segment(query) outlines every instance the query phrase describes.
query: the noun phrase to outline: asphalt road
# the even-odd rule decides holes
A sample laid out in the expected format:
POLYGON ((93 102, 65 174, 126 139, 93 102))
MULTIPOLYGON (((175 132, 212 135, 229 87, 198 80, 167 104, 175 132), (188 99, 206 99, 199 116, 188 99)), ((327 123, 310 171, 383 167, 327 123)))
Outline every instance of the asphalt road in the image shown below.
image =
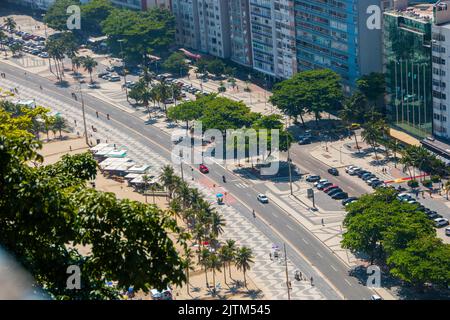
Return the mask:
MULTIPOLYGON (((311 233, 293 219, 283 210, 273 203, 263 205, 256 200, 257 193, 265 190, 257 190, 250 184, 244 190, 233 182, 240 178, 219 165, 210 165, 210 172, 209 177, 218 185, 222 185, 222 175, 227 176, 227 182, 224 186, 239 201, 233 206, 243 214, 248 213, 248 218, 252 220, 260 230, 276 243, 286 242, 288 253, 288 258, 301 270, 305 271, 305 274, 316 274, 309 265, 325 277, 326 281, 315 278, 314 283, 325 295, 329 299, 338 299, 342 298, 355 300, 368 299, 373 294, 372 290, 360 284, 356 278, 348 275, 349 268, 328 248, 311 233), (257 218, 251 217, 251 208, 256 210, 257 218), (335 291, 339 292, 338 296, 335 291)), ((170 151, 172 147, 168 134, 157 128, 150 125, 145 125, 143 120, 114 106, 84 93, 84 99, 87 113, 93 115, 98 111, 102 116, 103 121, 108 121, 104 115, 108 113, 110 117, 109 123, 132 138, 141 142, 165 158, 171 163, 170 151)), ((76 108, 80 109, 80 103, 71 98, 71 92, 77 89, 59 87, 49 80, 33 74, 24 75, 24 70, 0 62, 0 70, 6 73, 6 78, 23 86, 37 88, 42 85, 44 94, 55 98, 76 108)), ((303 154, 295 155, 301 158, 303 154)), ((265 189, 262 184, 259 188, 265 189)), ((319 170, 318 174, 323 174, 319 170)))

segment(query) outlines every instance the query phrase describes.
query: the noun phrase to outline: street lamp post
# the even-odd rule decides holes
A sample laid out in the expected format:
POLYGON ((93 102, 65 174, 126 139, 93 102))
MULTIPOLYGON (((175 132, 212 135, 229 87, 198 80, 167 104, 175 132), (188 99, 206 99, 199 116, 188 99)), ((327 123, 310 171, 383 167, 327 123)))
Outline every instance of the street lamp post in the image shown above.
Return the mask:
POLYGON ((127 102, 129 102, 128 91, 126 79, 126 72, 124 56, 122 44, 122 42, 125 40, 123 39, 118 40, 118 41, 120 44, 122 60, 122 66, 124 74, 124 84, 126 95, 127 102))
POLYGON ((82 93, 81 82, 79 82, 79 88, 81 101, 82 107, 82 114, 83 118, 84 132, 86 145, 90 146, 89 145, 87 130, 86 119, 85 114, 85 110, 83 94, 82 93))
POLYGON ((180 161, 181 175, 182 180, 184 181, 183 165, 182 163, 183 161, 183 152, 181 149, 179 152, 180 161))
MULTIPOLYGON (((288 158, 287 161, 288 161, 289 179, 290 190, 290 194, 293 195, 292 177, 291 166, 290 148, 289 143, 289 137, 287 134, 286 136, 287 150, 287 154, 288 158)), ((288 128, 288 123, 286 118, 286 131, 288 128)))
POLYGON ((291 288, 289 278, 288 270, 287 257, 286 245, 285 243, 283 244, 284 250, 284 255, 285 265, 286 283, 287 288, 288 300, 292 300, 290 298, 290 292, 291 288))

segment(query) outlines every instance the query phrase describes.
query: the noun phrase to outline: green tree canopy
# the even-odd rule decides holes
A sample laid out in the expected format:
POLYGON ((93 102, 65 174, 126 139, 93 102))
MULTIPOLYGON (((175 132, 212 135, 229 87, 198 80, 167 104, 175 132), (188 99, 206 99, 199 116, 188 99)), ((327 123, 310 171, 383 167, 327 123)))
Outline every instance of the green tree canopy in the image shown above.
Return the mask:
POLYGON ((112 11, 110 15, 101 23, 103 33, 108 36, 108 43, 113 53, 117 55, 121 54, 121 46, 118 40, 123 40, 122 46, 124 56, 127 61, 141 63, 144 59, 144 55, 153 52, 157 54, 163 54, 167 51, 168 47, 174 43, 175 31, 175 18, 170 12, 164 9, 156 8, 142 12, 140 11, 122 10, 117 9, 112 11))
POLYGON ((274 86, 273 93, 270 99, 271 102, 287 115, 295 117, 300 116, 305 113, 313 113, 317 121, 320 117, 320 113, 333 111, 338 109, 343 99, 343 93, 339 75, 328 69, 318 69, 316 70, 306 71, 298 73, 290 79, 282 81, 274 86))
POLYGON ((179 74, 177 75, 183 76, 187 75, 187 74, 189 70, 189 66, 187 62, 186 63, 186 58, 184 54, 180 52, 175 52, 169 56, 163 64, 162 66, 168 71, 174 74, 179 74))

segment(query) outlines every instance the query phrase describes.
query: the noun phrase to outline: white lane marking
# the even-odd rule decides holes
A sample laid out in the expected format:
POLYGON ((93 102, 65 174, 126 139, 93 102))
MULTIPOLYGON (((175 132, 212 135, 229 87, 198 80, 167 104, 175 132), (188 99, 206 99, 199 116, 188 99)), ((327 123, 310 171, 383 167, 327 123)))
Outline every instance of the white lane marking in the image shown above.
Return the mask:
POLYGON ((343 280, 349 285, 352 286, 352 284, 346 279, 343 280))
POLYGON ((287 229, 288 228, 293 231, 295 230, 289 225, 287 225, 287 229))
POLYGON ((337 272, 338 270, 332 265, 329 266, 333 269, 333 270, 337 272))
POLYGON ((319 257, 323 258, 323 256, 318 252, 316 253, 319 257))
POLYGON ((307 242, 304 238, 302 238, 303 242, 306 242, 304 243, 309 244, 308 240, 307 242))

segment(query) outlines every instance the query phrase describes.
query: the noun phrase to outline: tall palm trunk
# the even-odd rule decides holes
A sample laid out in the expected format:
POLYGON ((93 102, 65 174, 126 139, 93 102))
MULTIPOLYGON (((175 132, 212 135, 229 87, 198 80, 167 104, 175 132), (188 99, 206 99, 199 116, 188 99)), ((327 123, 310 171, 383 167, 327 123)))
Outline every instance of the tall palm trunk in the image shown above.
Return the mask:
POLYGON ((244 281, 244 285, 247 289, 246 275, 246 268, 243 268, 244 281))
POLYGON ((223 267, 224 281, 225 284, 227 284, 226 271, 226 264, 224 261, 223 267))

